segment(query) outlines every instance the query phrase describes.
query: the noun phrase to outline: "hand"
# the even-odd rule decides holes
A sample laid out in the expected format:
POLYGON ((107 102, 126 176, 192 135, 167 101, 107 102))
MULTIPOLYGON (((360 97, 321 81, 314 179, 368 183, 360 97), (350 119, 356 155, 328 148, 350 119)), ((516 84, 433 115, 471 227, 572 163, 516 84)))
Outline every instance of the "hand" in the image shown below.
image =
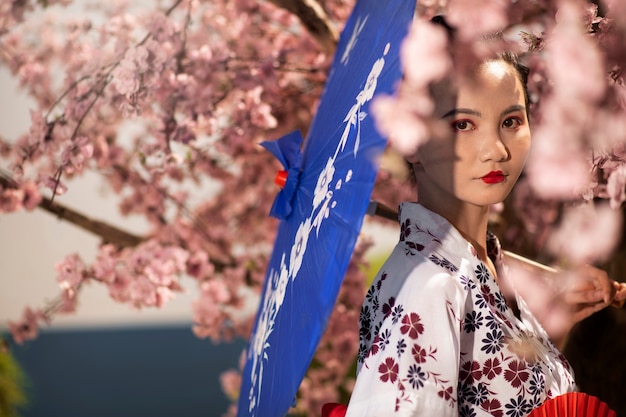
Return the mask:
POLYGON ((613 281, 613 286, 615 291, 615 295, 611 305, 615 307, 619 308, 623 307, 626 300, 626 283, 613 281))
POLYGON ((507 266, 507 274, 502 274, 498 283, 505 296, 512 296, 516 292, 525 300, 528 307, 544 328, 554 343, 558 346, 562 346, 571 328, 577 323, 609 305, 620 307, 625 304, 626 296, 626 283, 619 283, 610 279, 606 272, 592 266, 583 266, 567 271, 557 269, 540 264, 510 252, 504 251, 505 259, 507 266))
POLYGON ((589 265, 586 265, 568 273, 568 277, 565 284, 560 290, 561 301, 565 304, 572 314, 571 318, 574 324, 586 318, 609 305, 616 304, 614 305, 621 306, 626 298, 626 284, 617 282, 610 279, 605 271, 589 265))

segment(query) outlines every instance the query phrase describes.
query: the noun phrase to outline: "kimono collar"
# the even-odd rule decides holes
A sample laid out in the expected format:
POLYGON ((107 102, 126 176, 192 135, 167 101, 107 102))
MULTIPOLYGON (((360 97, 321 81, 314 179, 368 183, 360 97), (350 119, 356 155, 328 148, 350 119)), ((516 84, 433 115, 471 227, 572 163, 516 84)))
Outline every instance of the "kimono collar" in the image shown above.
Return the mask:
POLYGON ((429 247, 433 247, 433 243, 438 244, 447 252, 455 257, 468 257, 476 254, 472 246, 448 220, 424 207, 418 203, 406 202, 400 203, 399 218, 402 229, 401 234, 401 239, 429 247), (410 223, 412 231, 407 233, 406 226, 410 223))

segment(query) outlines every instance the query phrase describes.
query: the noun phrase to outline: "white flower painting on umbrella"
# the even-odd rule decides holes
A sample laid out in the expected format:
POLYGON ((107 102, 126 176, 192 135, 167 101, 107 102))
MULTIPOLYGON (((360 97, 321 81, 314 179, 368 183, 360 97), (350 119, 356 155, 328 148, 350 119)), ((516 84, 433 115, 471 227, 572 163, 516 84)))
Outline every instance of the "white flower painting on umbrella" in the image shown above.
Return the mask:
POLYGON ((306 251, 307 244, 311 229, 311 218, 307 218, 303 223, 301 223, 296 233, 295 241, 291 249, 289 271, 289 275, 293 280, 297 275, 302 265, 303 258, 306 251))
POLYGON ((326 166, 322 171, 318 178, 318 179, 314 193, 313 202, 313 210, 317 209, 322 202, 326 197, 328 193, 330 184, 332 181, 335 172, 335 168, 334 164, 336 156, 328 159, 326 166))
POLYGON ((348 44, 345 49, 341 59, 341 64, 346 65, 349 60, 350 54, 357 42, 358 36, 363 29, 368 19, 368 15, 363 19, 359 19, 354 27, 353 31, 349 40, 348 44))
MULTIPOLYGON (((350 182, 353 173, 350 168, 342 178, 336 178, 335 162, 340 153, 344 152, 350 137, 354 137, 354 145, 351 151, 355 157, 359 153, 360 139, 360 124, 367 117, 367 113, 362 111, 362 107, 374 97, 378 79, 385 64, 385 57, 391 45, 387 44, 384 49, 383 56, 375 61, 363 88, 355 98, 355 103, 344 118, 345 128, 333 156, 329 158, 325 167, 319 174, 311 206, 311 214, 299 226, 289 254, 289 266, 285 265, 286 251, 282 255, 282 259, 279 271, 272 269, 268 275, 272 286, 267 288, 262 304, 257 328, 252 337, 253 350, 252 355, 253 368, 251 374, 251 388, 249 392, 249 411, 251 416, 256 416, 258 410, 256 409, 261 393, 263 377, 264 363, 275 358, 269 358, 266 349, 270 347, 269 338, 275 328, 277 317, 283 303, 285 294, 291 277, 291 285, 297 285, 296 279, 301 268, 310 235, 314 227, 318 233, 324 221, 328 218, 331 211, 337 204, 333 199, 346 183, 350 182)), ((366 18, 358 27, 360 32, 367 21, 366 18)))
POLYGON ((249 394, 249 412, 253 413, 260 395, 263 375, 264 362, 268 357, 264 350, 269 346, 268 339, 275 327, 276 318, 284 300, 289 279, 289 273, 285 263, 285 255, 284 253, 281 262, 280 271, 271 270, 269 277, 271 284, 271 290, 266 292, 264 298, 257 331, 252 338, 252 344, 254 353, 252 358, 254 371, 251 376, 251 388, 249 394))
MULTIPOLYGON (((378 79, 384 67, 385 61, 381 56, 374 64, 370 72, 365 86, 361 92, 356 96, 356 102, 345 117, 344 122, 347 122, 340 142, 335 155, 336 156, 339 151, 343 151, 348 139, 352 126, 355 126, 357 130, 355 138, 355 145, 353 149, 355 157, 358 152, 360 145, 360 123, 368 114, 361 110, 362 106, 368 102, 373 98, 378 83, 378 79)), ((384 57, 388 52, 391 45, 387 44, 384 51, 383 55, 384 57)))

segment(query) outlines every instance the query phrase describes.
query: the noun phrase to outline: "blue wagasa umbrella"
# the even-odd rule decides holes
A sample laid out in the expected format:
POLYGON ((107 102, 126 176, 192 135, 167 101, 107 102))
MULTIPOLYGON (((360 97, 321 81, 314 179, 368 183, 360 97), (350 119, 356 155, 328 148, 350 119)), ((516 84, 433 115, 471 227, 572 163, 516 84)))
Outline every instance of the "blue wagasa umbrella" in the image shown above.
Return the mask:
POLYGON ((281 219, 267 273, 254 328, 249 342, 238 406, 238 416, 276 417, 285 415, 294 403, 297 391, 310 363, 333 308, 367 210, 378 167, 377 160, 384 150, 387 141, 376 130, 369 109, 372 98, 379 93, 391 94, 400 76, 399 48, 414 16, 415 0, 358 0, 343 30, 320 103, 304 146, 299 131, 289 134, 273 142, 263 142, 263 146, 275 155, 286 169, 281 174, 283 188, 276 197, 270 214, 281 219))

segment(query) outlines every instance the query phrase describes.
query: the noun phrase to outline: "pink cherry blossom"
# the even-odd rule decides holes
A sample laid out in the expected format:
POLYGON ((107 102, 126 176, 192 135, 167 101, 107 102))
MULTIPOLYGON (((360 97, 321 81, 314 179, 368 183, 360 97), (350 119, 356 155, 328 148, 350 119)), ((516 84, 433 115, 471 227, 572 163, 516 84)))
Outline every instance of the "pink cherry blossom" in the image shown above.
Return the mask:
POLYGON ((583 194, 589 184, 591 167, 582 150, 572 149, 566 152, 557 150, 556 143, 548 143, 555 137, 551 135, 547 137, 536 138, 534 148, 531 154, 528 166, 529 177, 534 188, 541 197, 553 197, 567 199, 572 199, 583 194))
POLYGON ((569 208, 565 213, 558 227, 549 238, 547 247, 553 253, 579 264, 591 264, 596 261, 603 261, 607 259, 619 241, 622 222, 620 213, 610 208, 607 204, 599 205, 588 203, 575 207, 569 208))
POLYGON ((77 309, 78 305, 78 292, 73 289, 68 289, 61 292, 61 295, 55 308, 54 313, 57 314, 68 314, 75 313, 77 309))
POLYGON ((46 187, 57 195, 63 195, 67 190, 67 186, 63 182, 58 179, 56 179, 50 175, 40 174, 37 180, 38 183, 46 187))
POLYGON ((603 64, 601 53, 596 43, 587 35, 583 21, 583 16, 578 4, 574 2, 561 2, 554 31, 551 35, 546 47, 546 51, 550 58, 547 62, 549 72, 553 75, 554 91, 560 99, 560 104, 565 106, 570 102, 575 105, 577 100, 591 102, 601 99, 605 91, 607 83, 606 70, 603 64), (580 65, 583 61, 586 65, 580 65))
POLYGON ((585 26, 588 28, 588 32, 592 32, 593 29, 592 26, 599 23, 603 20, 602 17, 598 16, 598 4, 591 4, 589 3, 584 5, 584 13, 583 17, 585 26))
POLYGON ((20 187, 23 192, 23 198, 22 205, 26 211, 31 211, 36 207, 37 207, 42 200, 42 197, 36 184, 32 181, 25 181, 20 187))
POLYGON ((0 189, 0 212, 4 212, 8 213, 20 210, 22 206, 24 199, 24 191, 20 189, 0 189))
POLYGON ((540 248, 544 247, 549 232, 559 216, 560 202, 549 198, 541 198, 531 185, 529 179, 525 178, 518 182, 513 192, 512 207, 515 211, 520 223, 519 227, 512 227, 507 232, 506 240, 509 242, 509 247, 516 248, 523 243, 522 235, 532 240, 535 246, 540 248))
POLYGON ((450 24, 458 28, 460 37, 465 40, 474 40, 486 34, 494 33, 503 29, 507 26, 508 21, 507 16, 507 10, 510 3, 505 0, 448 0, 447 18, 450 24))
POLYGON ((444 14, 448 0, 427 0, 423 1, 418 1, 417 4, 416 14, 425 18, 426 19, 430 19, 435 16, 444 14))
POLYGON ((64 148, 61 154, 61 164, 66 166, 65 171, 68 173, 73 173, 82 171, 86 162, 92 157, 94 148, 86 136, 82 136, 71 142, 64 143, 64 148))
POLYGON ((401 52, 402 65, 405 75, 396 97, 389 97, 382 95, 375 97, 372 103, 372 112, 375 118, 377 128, 384 136, 388 137, 390 143, 401 155, 411 155, 416 152, 417 148, 431 137, 433 128, 431 118, 434 107, 428 88, 430 84, 440 81, 448 74, 452 67, 452 63, 448 48, 447 36, 443 28, 421 20, 416 20, 402 45, 401 52))
POLYGON ((421 20, 417 20, 412 26, 410 31, 402 45, 401 52, 401 59, 405 77, 409 84, 418 88, 425 88, 430 83, 443 79, 451 67, 452 64, 451 59, 447 51, 448 45, 447 36, 443 28, 421 20))
POLYGON ((371 105, 372 112, 375 117, 377 129, 388 138, 390 144, 402 155, 412 155, 417 151, 418 147, 429 139, 430 135, 430 130, 425 119, 417 116, 410 104, 405 101, 397 100, 393 98, 380 95, 374 99, 371 105))
POLYGON ((35 144, 44 143, 46 137, 49 133, 49 126, 46 121, 41 112, 30 110, 31 124, 29 135, 29 144, 35 144))
POLYGON ((198 279, 203 280, 209 277, 214 273, 215 269, 214 265, 210 261, 208 255, 205 251, 199 251, 192 254, 187 261, 187 265, 186 272, 193 277, 198 279))
POLYGON ((105 283, 112 283, 115 281, 116 273, 116 268, 118 261, 116 255, 118 254, 116 248, 110 244, 100 246, 96 261, 93 262, 92 267, 94 278, 105 283))
POLYGON ((124 295, 126 299, 130 304, 139 309, 145 306, 148 307, 159 307, 163 305, 163 302, 160 297, 158 290, 159 287, 150 280, 147 276, 138 274, 134 276, 128 283, 124 295))
POLYGON ((602 3, 605 4, 611 14, 614 16, 623 18, 623 13, 619 13, 625 11, 626 9, 624 3, 619 0, 603 0, 602 3))
POLYGON ((133 280, 133 277, 128 270, 124 268, 120 268, 110 280, 106 282, 109 295, 112 299, 121 303, 129 303, 131 299, 129 295, 129 289, 130 285, 133 280))
POLYGON ((607 183, 607 191, 610 203, 610 207, 615 210, 619 209, 624 201, 626 201, 626 166, 621 165, 612 172, 608 178, 607 183))
POLYGON ((126 96, 130 96, 138 91, 140 87, 140 82, 139 78, 140 74, 136 63, 130 59, 124 58, 120 63, 118 67, 114 70, 113 75, 114 79, 113 84, 119 94, 126 96))
POLYGON ((251 122, 262 128, 269 129, 277 127, 277 121, 271 113, 271 106, 266 103, 262 102, 261 96, 264 91, 260 86, 248 92, 246 99, 247 105, 251 106, 251 122))
POLYGON ((57 281, 63 291, 76 291, 83 281, 85 277, 86 268, 84 263, 78 254, 72 254, 67 256, 64 260, 55 265, 58 274, 57 277, 57 281))
POLYGON ((25 307, 21 321, 17 322, 9 322, 8 327, 16 343, 23 344, 24 341, 31 340, 38 336, 39 322, 46 321, 41 311, 37 310, 33 310, 29 307, 25 307))
POLYGON ((222 387, 228 398, 232 401, 236 401, 239 396, 239 392, 241 384, 241 375, 237 371, 233 370, 228 370, 220 375, 220 382, 222 387))

